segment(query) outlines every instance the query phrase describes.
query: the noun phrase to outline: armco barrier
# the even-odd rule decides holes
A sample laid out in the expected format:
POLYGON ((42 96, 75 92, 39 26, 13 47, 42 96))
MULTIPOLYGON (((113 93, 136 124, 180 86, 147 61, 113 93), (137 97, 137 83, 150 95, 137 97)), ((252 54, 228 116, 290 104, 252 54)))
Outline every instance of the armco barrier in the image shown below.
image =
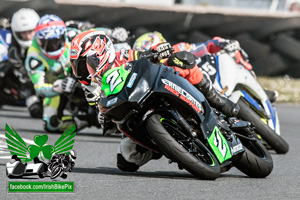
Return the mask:
POLYGON ((287 74, 293 77, 300 78, 300 15, 291 13, 271 13, 246 9, 239 9, 206 7, 200 6, 193 7, 177 5, 171 6, 143 5, 113 4, 97 3, 93 1, 59 0, 33 0, 29 1, 21 2, 6 1, 1 5, 0 10, 2 17, 10 17, 17 10, 22 7, 30 7, 35 9, 40 15, 53 13, 65 20, 75 19, 78 20, 87 20, 99 26, 114 27, 120 26, 126 28, 133 34, 138 36, 148 31, 159 31, 172 43, 184 41, 192 43, 195 42, 202 42, 215 36, 219 36, 232 39, 238 39, 241 45, 248 53, 252 64, 257 75, 276 76, 287 74))

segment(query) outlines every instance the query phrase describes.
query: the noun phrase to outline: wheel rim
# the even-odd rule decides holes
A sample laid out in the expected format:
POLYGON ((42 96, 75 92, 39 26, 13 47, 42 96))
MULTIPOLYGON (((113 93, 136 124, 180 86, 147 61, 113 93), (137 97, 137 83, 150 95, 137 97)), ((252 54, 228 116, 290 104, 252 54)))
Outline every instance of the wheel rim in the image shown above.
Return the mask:
POLYGON ((252 152, 252 153, 261 158, 266 158, 266 156, 263 150, 260 146, 259 144, 252 142, 248 142, 245 144, 244 142, 244 146, 246 146, 246 148, 252 152))
POLYGON ((174 121, 169 119, 163 118, 161 118, 160 121, 161 122, 163 126, 177 142, 191 154, 199 160, 200 160, 210 166, 215 166, 215 163, 213 158, 211 154, 205 145, 198 139, 193 139, 186 135, 184 133, 181 127, 174 121))

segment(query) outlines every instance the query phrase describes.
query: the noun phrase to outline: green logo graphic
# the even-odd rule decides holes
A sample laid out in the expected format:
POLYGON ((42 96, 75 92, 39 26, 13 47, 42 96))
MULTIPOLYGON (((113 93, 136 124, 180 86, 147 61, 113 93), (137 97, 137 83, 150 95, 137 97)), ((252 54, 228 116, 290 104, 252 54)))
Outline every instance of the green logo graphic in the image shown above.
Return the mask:
POLYGON ((119 67, 114 68, 109 70, 105 73, 103 77, 101 90, 103 90, 106 96, 119 93, 123 88, 125 84, 127 78, 130 72, 125 69, 125 65, 124 64, 119 67))
POLYGON ((70 150, 72 150, 75 141, 76 129, 75 124, 68 130, 65 131, 55 143, 54 146, 46 144, 48 140, 48 135, 35 135, 33 139, 35 144, 30 145, 28 146, 16 131, 12 128, 10 128, 6 123, 5 133, 7 145, 10 151, 11 155, 15 155, 20 158, 22 163, 28 162, 32 160, 36 157, 38 157, 44 161, 45 159, 50 160, 53 154, 69 154, 70 150))
POLYGON ((226 140, 220 131, 219 128, 215 126, 213 131, 211 135, 208 140, 208 142, 215 154, 220 163, 222 163, 226 160, 230 159, 232 157, 230 149, 228 144, 226 140))

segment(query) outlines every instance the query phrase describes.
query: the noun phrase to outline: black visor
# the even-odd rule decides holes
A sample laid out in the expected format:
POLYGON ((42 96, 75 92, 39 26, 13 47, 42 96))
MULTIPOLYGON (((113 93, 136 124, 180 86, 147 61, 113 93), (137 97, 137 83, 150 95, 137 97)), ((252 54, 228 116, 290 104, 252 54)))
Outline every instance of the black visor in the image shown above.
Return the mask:
POLYGON ((84 84, 90 84, 91 80, 89 78, 88 80, 89 74, 86 64, 86 59, 84 58, 79 58, 81 59, 71 61, 73 73, 77 79, 78 80, 84 84))
POLYGON ((40 41, 40 46, 47 52, 53 52, 58 50, 64 46, 65 44, 65 36, 64 34, 60 36, 60 37, 47 40, 43 39, 39 39, 40 41))

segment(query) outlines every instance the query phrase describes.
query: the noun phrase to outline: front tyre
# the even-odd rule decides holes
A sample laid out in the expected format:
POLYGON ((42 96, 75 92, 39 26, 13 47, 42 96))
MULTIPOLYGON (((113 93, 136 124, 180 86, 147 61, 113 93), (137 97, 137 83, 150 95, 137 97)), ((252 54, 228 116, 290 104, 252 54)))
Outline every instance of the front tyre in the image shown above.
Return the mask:
POLYGON ((176 162, 182 167, 188 171, 193 175, 198 178, 208 180, 214 180, 219 177, 220 173, 220 167, 218 162, 214 155, 210 151, 199 139, 192 139, 184 133, 180 126, 176 122, 176 121, 169 118, 165 118, 158 114, 154 114, 148 119, 146 124, 146 128, 149 134, 163 153, 163 154, 174 162, 176 162))

